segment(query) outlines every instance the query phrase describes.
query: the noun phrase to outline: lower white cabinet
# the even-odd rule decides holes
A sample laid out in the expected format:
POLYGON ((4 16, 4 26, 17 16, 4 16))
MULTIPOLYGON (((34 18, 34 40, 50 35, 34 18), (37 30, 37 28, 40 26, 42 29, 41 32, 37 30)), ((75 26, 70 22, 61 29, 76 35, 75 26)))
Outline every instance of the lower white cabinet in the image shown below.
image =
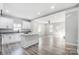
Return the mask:
POLYGON ((2 50, 2 35, 0 33, 0 53, 2 50))
POLYGON ((10 34, 2 34, 2 44, 6 44, 18 42, 21 40, 20 34, 18 33, 14 33, 10 34))

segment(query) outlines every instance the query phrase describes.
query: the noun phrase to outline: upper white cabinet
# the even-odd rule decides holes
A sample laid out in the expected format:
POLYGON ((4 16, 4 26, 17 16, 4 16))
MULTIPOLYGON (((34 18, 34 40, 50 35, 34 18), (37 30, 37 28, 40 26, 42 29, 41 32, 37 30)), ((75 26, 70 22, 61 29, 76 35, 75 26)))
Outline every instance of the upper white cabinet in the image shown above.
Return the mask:
POLYGON ((8 18, 0 17, 0 28, 5 28, 12 29, 13 27, 13 20, 8 18))

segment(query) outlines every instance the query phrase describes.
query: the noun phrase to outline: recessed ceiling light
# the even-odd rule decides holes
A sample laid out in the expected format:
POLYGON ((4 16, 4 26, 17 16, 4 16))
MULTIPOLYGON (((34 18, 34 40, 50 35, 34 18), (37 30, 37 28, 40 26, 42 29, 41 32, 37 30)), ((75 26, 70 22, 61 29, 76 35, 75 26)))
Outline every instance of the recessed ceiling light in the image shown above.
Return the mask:
POLYGON ((36 13, 39 15, 40 15, 40 12, 36 13))
POLYGON ((7 9, 6 12, 9 12, 7 9))
POLYGON ((55 6, 52 6, 49 8, 54 9, 55 9, 55 6))

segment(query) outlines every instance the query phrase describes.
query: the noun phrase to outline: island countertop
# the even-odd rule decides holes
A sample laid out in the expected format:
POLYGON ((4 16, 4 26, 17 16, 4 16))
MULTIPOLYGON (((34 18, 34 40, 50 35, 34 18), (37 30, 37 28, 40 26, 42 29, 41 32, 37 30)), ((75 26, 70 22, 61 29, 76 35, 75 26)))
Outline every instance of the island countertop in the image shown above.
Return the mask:
POLYGON ((25 36, 29 36, 38 35, 39 37, 39 34, 33 33, 25 34, 23 33, 20 35, 25 36))

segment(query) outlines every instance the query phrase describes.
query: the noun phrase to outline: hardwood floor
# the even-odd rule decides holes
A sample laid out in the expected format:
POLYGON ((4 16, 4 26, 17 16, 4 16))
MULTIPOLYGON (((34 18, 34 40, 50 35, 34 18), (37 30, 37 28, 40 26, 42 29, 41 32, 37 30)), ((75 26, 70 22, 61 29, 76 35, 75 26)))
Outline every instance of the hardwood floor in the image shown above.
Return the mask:
POLYGON ((25 55, 25 53, 23 49, 22 50, 20 42, 15 43, 10 44, 2 45, 2 54, 5 55, 25 55))
POLYGON ((65 52, 63 52, 60 50, 58 49, 60 48, 54 47, 55 48, 51 50, 53 51, 47 50, 45 48, 42 50, 41 51, 41 52, 40 52, 38 48, 38 44, 33 45, 27 48, 22 48, 19 44, 21 43, 18 43, 14 44, 10 45, 12 44, 8 45, 5 46, 5 44, 3 50, 3 55, 77 55, 77 49, 76 51, 77 47, 78 46, 66 45, 65 50, 65 52), (63 54, 60 54, 61 51, 63 54), (39 53, 43 53, 41 54, 39 53), (58 50, 58 51, 57 52, 57 50, 58 50), (59 52, 59 53, 58 54, 58 52, 59 52))
POLYGON ((3 45, 2 48, 2 54, 5 55, 38 55, 38 44, 36 44, 27 48, 22 48, 20 44, 20 42, 18 43, 11 44, 3 45))
POLYGON ((77 46, 76 45, 66 44, 65 47, 66 54, 71 55, 78 55, 77 50, 77 46))
POLYGON ((40 37, 39 42, 38 49, 39 47, 39 54, 42 55, 77 55, 77 46, 76 46, 73 44, 67 43, 64 38, 60 38, 55 36, 54 37, 51 35, 46 35, 48 36, 44 36, 40 37))
POLYGON ((33 45, 27 48, 24 48, 24 49, 26 53, 26 54, 31 55, 38 55, 38 44, 34 44, 36 45, 33 45))
POLYGON ((48 36, 44 35, 46 36, 39 37, 39 43, 28 47, 26 48, 24 48, 22 47, 20 42, 15 43, 11 44, 2 45, 2 55, 77 55, 77 46, 73 44, 68 43, 64 40, 66 39, 55 37, 54 35, 54 37, 51 35, 46 35, 48 36))

